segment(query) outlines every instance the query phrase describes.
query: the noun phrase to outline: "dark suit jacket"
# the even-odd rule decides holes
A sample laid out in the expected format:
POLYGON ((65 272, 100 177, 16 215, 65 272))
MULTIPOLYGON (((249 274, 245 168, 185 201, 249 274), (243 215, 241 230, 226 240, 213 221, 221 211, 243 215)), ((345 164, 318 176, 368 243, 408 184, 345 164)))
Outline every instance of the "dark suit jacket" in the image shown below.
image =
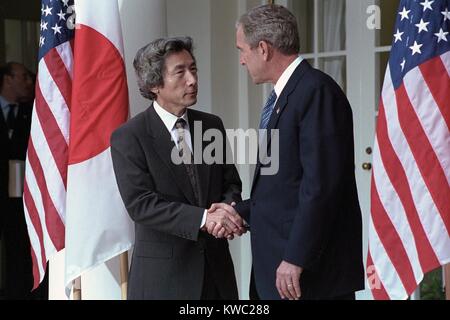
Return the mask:
MULTIPOLYGON (((363 289, 362 236, 362 222, 355 181, 354 151, 352 111, 347 99, 337 84, 327 75, 311 67, 308 62, 303 61, 294 72, 279 98, 267 129, 279 129, 279 170, 276 175, 268 176, 261 175, 261 163, 257 164, 250 200, 238 204, 236 209, 250 224, 254 274, 258 294, 261 299, 280 299, 275 285, 276 271, 282 260, 305 268, 300 281, 303 298, 310 299, 331 298, 363 289)), ((269 138, 268 148, 269 155, 274 144, 269 138)))
MULTIPOLYGON (((0 209, 0 236, 2 230, 3 224, 5 220, 6 212, 10 206, 8 202, 9 197, 8 192, 9 170, 9 160, 25 160, 31 125, 31 121, 32 107, 28 105, 19 105, 18 113, 16 117, 13 136, 9 140, 6 121, 1 109, 0 111, 0 209)), ((24 214, 19 212, 18 214, 24 214)))
MULTIPOLYGON (((129 213, 135 224, 135 245, 129 279, 128 299, 200 299, 206 262, 210 268, 212 278, 221 297, 227 299, 238 299, 234 269, 227 240, 216 239, 199 230, 204 211, 213 203, 240 201, 241 183, 234 165, 214 164, 197 166, 200 183, 199 206, 196 202, 193 191, 184 165, 173 165, 170 155, 175 146, 168 131, 154 109, 150 108, 133 119, 113 133, 111 142, 112 158, 120 192, 129 213)), ((220 129, 225 134, 222 122, 218 117, 193 110, 188 110, 192 141, 195 149, 194 121, 202 121, 203 131, 213 128, 220 129)))
POLYGON ((9 198, 8 190, 9 172, 9 160, 25 160, 31 125, 32 105, 19 105, 18 111, 14 125, 14 132, 12 138, 9 140, 5 119, 2 111, 0 111, 0 215, 3 232, 3 236, 5 248, 3 255, 5 267, 5 295, 7 299, 28 299, 32 298, 31 290, 33 286, 32 263, 31 258, 30 243, 25 219, 22 198, 9 198))

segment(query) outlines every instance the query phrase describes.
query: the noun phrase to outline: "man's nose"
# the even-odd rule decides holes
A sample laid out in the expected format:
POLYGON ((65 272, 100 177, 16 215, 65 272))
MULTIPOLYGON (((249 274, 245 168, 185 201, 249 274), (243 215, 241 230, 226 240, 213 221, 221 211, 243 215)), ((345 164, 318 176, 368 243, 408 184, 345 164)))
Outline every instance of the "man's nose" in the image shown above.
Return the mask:
POLYGON ((196 74, 192 73, 193 72, 188 72, 187 75, 187 81, 188 85, 193 85, 197 84, 198 79, 196 74))

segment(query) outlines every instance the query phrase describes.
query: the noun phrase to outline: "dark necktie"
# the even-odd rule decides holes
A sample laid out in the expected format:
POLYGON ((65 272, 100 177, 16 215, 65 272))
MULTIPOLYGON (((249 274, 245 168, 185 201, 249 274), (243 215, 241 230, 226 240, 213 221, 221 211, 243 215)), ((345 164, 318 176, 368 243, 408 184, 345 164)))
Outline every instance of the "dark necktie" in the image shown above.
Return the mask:
POLYGON ((275 90, 272 90, 271 94, 269 96, 265 105, 263 109, 261 118, 260 129, 267 129, 267 126, 272 115, 275 104, 277 97, 275 90))
POLYGON ((15 116, 15 105, 11 105, 11 104, 7 106, 9 109, 7 115, 6 123, 8 131, 9 138, 11 139, 11 138, 13 134, 16 117, 15 116))
POLYGON ((14 129, 15 119, 15 105, 8 105, 7 108, 9 109, 7 115, 6 123, 9 130, 13 130, 14 129))
POLYGON ((197 175, 196 170, 193 159, 193 155, 186 141, 185 133, 186 123, 185 119, 179 118, 175 125, 178 135, 177 143, 179 154, 186 169, 190 182, 192 186, 197 204, 199 204, 199 192, 198 188, 199 184, 197 179, 197 175))

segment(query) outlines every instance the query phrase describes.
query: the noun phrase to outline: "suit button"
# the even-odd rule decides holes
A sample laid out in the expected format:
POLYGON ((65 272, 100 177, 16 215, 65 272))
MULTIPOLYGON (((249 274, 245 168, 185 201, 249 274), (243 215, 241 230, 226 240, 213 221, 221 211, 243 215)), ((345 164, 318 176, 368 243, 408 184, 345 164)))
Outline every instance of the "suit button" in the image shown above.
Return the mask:
POLYGON ((255 202, 252 202, 252 205, 253 207, 257 205, 256 204, 255 202))

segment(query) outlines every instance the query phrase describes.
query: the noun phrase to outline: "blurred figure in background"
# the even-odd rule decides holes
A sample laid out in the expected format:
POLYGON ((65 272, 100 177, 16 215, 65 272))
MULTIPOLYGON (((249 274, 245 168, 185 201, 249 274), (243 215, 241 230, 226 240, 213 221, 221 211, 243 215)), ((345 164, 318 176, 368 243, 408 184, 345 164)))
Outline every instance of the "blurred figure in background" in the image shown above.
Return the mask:
POLYGON ((2 258, 5 262, 4 278, 5 299, 46 299, 47 295, 46 280, 43 287, 31 293, 33 281, 30 245, 24 213, 22 196, 23 192, 24 166, 31 125, 31 120, 34 95, 34 75, 22 64, 15 62, 10 62, 0 68, 0 160, 0 231, 4 244, 5 251, 2 258))

